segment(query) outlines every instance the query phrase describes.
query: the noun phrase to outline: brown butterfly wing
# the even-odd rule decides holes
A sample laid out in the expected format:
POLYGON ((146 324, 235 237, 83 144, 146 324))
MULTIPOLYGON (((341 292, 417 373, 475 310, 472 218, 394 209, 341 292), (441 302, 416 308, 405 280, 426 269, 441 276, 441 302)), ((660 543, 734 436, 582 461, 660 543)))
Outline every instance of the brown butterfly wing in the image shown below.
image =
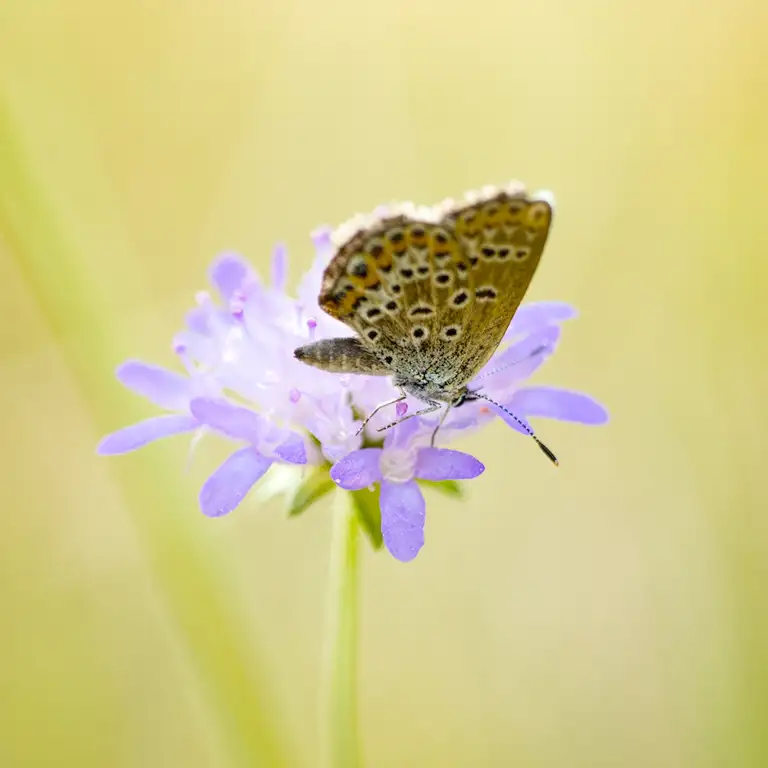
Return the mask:
POLYGON ((490 358, 500 342, 531 281, 543 251, 552 217, 552 207, 546 200, 529 197, 520 189, 511 187, 501 191, 489 191, 469 203, 439 215, 433 208, 428 218, 401 214, 366 224, 344 242, 325 271, 319 306, 354 329, 368 349, 394 372, 406 378, 420 378, 427 373, 435 388, 459 391, 490 358))
POLYGON ((469 303, 472 292, 472 278, 470 261, 448 224, 442 224, 401 215, 382 220, 358 232, 341 247, 325 271, 319 304, 328 314, 343 321, 358 333, 364 344, 396 372, 406 377, 413 377, 427 369, 446 342, 439 333, 446 322, 457 323, 461 321, 463 305, 469 303))
POLYGON ((451 227, 470 262, 473 292, 471 301, 467 308, 467 320, 462 329, 461 341, 467 364, 467 377, 471 378, 490 358, 498 346, 526 292, 538 265, 547 239, 553 212, 550 202, 543 198, 528 197, 523 190, 507 189, 487 196, 448 213, 445 218, 446 225, 451 227))

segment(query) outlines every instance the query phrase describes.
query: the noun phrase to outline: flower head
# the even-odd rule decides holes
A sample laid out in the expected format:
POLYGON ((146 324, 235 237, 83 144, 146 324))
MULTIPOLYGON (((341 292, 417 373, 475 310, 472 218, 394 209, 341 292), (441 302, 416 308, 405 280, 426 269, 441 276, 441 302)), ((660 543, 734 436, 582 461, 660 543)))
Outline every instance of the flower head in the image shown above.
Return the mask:
MULTIPOLYGON (((562 323, 577 314, 568 304, 544 301, 520 307, 496 353, 469 388, 482 390, 494 403, 478 398, 450 411, 438 433, 436 448, 429 442, 440 417, 412 417, 389 431, 383 441, 377 430, 393 421, 393 411, 384 408, 361 429, 363 418, 383 402, 396 399, 398 392, 387 377, 342 375, 311 368, 293 357, 294 348, 318 339, 351 335, 350 329, 321 311, 317 302, 323 270, 334 252, 328 228, 313 233, 316 257, 293 298, 284 291, 288 256, 281 246, 273 254, 271 281, 266 285, 240 255, 223 253, 212 265, 209 276, 217 297, 202 292, 186 319, 186 327, 174 337, 173 347, 187 375, 133 360, 118 367, 117 376, 123 384, 168 412, 107 435, 97 449, 104 455, 131 451, 157 439, 181 433, 218 433, 240 445, 205 483, 200 494, 200 508, 213 518, 231 512, 272 465, 311 465, 299 487, 311 501, 336 486, 354 492, 370 487, 379 487, 380 531, 369 531, 375 541, 378 535, 398 560, 412 560, 424 543, 425 502, 418 483, 475 479, 485 468, 474 456, 442 447, 462 433, 480 428, 498 416, 519 432, 527 432, 529 417, 543 417, 588 424, 603 424, 608 418, 602 406, 586 395, 552 387, 525 386, 525 381, 552 355, 560 339, 562 323)), ((418 400, 398 404, 398 417, 419 410, 418 400)))

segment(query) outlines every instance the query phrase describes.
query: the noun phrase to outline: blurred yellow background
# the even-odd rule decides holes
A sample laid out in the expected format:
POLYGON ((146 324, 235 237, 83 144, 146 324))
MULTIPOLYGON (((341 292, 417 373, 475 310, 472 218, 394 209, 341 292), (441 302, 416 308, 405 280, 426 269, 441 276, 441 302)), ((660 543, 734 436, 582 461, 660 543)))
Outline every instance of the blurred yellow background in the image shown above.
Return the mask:
POLYGON ((360 717, 367 766, 688 766, 768 766, 768 495, 762 470, 768 431, 768 216, 768 7, 763 0, 629 2, 389 0, 4 0, 0 5, 0 390, 3 403, 0 500, 0 766, 143 767, 317 766, 319 742, 317 708, 331 507, 326 503, 289 522, 277 504, 247 503, 227 519, 207 520, 197 510, 197 491, 227 446, 208 440, 186 474, 187 440, 166 441, 124 458, 98 459, 93 450, 101 435, 155 411, 116 383, 112 369, 127 356, 172 365, 170 342, 217 252, 237 248, 264 271, 275 241, 288 241, 293 282, 311 262, 310 230, 397 197, 428 203, 510 177, 555 190, 559 204, 555 229, 528 298, 572 301, 582 316, 566 326, 562 348, 536 380, 587 391, 609 406, 612 422, 599 430, 542 421, 538 430, 562 460, 557 473, 531 445, 500 423, 460 445, 487 463, 462 503, 429 496, 426 549, 407 567, 365 546, 362 575, 360 717))

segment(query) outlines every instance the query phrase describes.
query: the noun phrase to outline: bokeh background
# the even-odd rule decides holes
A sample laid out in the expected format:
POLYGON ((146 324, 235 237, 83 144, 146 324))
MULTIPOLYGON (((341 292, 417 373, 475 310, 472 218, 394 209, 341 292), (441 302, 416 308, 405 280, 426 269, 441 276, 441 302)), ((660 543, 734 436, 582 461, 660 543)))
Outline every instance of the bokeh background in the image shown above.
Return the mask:
POLYGON ((199 486, 224 453, 214 439, 204 445, 186 474, 187 440, 176 438, 119 459, 96 459, 93 449, 100 436, 153 411, 117 384, 112 369, 127 356, 170 364, 170 341, 216 253, 237 248, 264 270, 275 241, 289 243, 294 280, 311 261, 310 230, 397 197, 427 203, 513 177, 557 192, 559 216, 529 298, 573 301, 582 317, 566 326, 563 347, 536 380, 588 391, 609 406, 612 422, 599 430, 542 421, 538 429, 562 459, 558 473, 531 445, 500 423, 462 444, 489 468, 462 502, 429 497, 427 548, 407 567, 365 546, 362 574, 360 718, 368 766, 768 766, 768 496, 765 481, 768 375, 768 216, 768 7, 763 0, 651 0, 647 2, 451 0, 1 0, 0 5, 0 513, 0 764, 9 767, 319 766, 318 697, 331 508, 327 503, 290 522, 277 504, 247 503, 227 519, 204 520, 195 503, 199 486))

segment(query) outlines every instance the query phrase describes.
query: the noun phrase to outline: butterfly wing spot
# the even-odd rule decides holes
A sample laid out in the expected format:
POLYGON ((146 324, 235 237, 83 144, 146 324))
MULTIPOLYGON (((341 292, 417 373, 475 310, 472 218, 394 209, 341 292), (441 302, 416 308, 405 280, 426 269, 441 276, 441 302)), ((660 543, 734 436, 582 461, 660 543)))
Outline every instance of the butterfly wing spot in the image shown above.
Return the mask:
POLYGON ((415 274, 413 270, 409 268, 404 268, 399 270, 399 275, 402 280, 407 283, 413 282, 415 278, 415 274))
POLYGON ((496 255, 497 251, 495 247, 490 245, 484 245, 480 250, 481 258, 487 261, 493 259, 496 255))
POLYGON ((394 300, 389 300, 384 306, 385 310, 389 313, 395 315, 399 313, 399 304, 394 300))
POLYGON ((433 242, 438 246, 444 246, 451 242, 452 238, 445 229, 438 227, 433 230, 432 237, 433 242))
POLYGON ((374 329, 370 329, 365 332, 366 337, 372 342, 375 342, 378 337, 379 337, 379 332, 374 329))
POLYGON ((440 337, 445 341, 453 341, 457 340, 460 336, 462 330, 460 325, 451 325, 442 329, 440 333, 440 337))
POLYGON ((499 295, 496 289, 491 286, 484 286, 479 288, 475 292, 475 298, 479 301, 484 302, 495 301, 499 295))
POLYGON ((527 241, 531 243, 535 241, 539 235, 537 228, 527 227, 524 231, 527 241))
POLYGON ((546 202, 540 201, 535 201, 529 205, 527 210, 526 223, 529 227, 536 229, 537 231, 548 227, 551 217, 551 208, 546 202))
POLYGON ((531 247, 521 246, 523 247, 517 247, 514 252, 514 260, 518 262, 522 262, 526 260, 530 256, 531 252, 531 247))
POLYGON ((453 307, 458 308, 462 308, 468 304, 470 297, 470 295, 468 291, 464 289, 460 289, 460 290, 454 293, 450 299, 450 303, 453 307))
POLYGON ((367 262, 364 256, 361 255, 355 259, 351 260, 347 271, 351 276, 365 279, 369 274, 369 270, 367 262))
POLYGON ((402 287, 400 284, 394 283, 390 285, 390 289, 392 293, 396 295, 401 293, 402 291, 402 287))
POLYGON ((384 244, 381 240, 377 238, 366 244, 366 251, 373 260, 375 264, 381 272, 387 274, 392 270, 393 262, 393 257, 391 252, 384 244))
POLYGON ((423 342, 429 336, 429 332, 428 328, 422 325, 417 325, 412 328, 411 335, 415 341, 419 342, 423 342))
POLYGON ((426 304, 421 304, 413 307, 409 310, 408 314, 409 318, 414 319, 418 317, 429 317, 434 315, 435 311, 433 306, 426 304))
POLYGON ((366 319, 370 321, 375 321, 379 318, 384 314, 381 308, 375 306, 368 309, 365 313, 366 319))
POLYGON ((440 271, 435 274, 433 278, 433 282, 440 287, 447 288, 452 284, 453 280, 453 276, 451 272, 447 271, 440 271))

